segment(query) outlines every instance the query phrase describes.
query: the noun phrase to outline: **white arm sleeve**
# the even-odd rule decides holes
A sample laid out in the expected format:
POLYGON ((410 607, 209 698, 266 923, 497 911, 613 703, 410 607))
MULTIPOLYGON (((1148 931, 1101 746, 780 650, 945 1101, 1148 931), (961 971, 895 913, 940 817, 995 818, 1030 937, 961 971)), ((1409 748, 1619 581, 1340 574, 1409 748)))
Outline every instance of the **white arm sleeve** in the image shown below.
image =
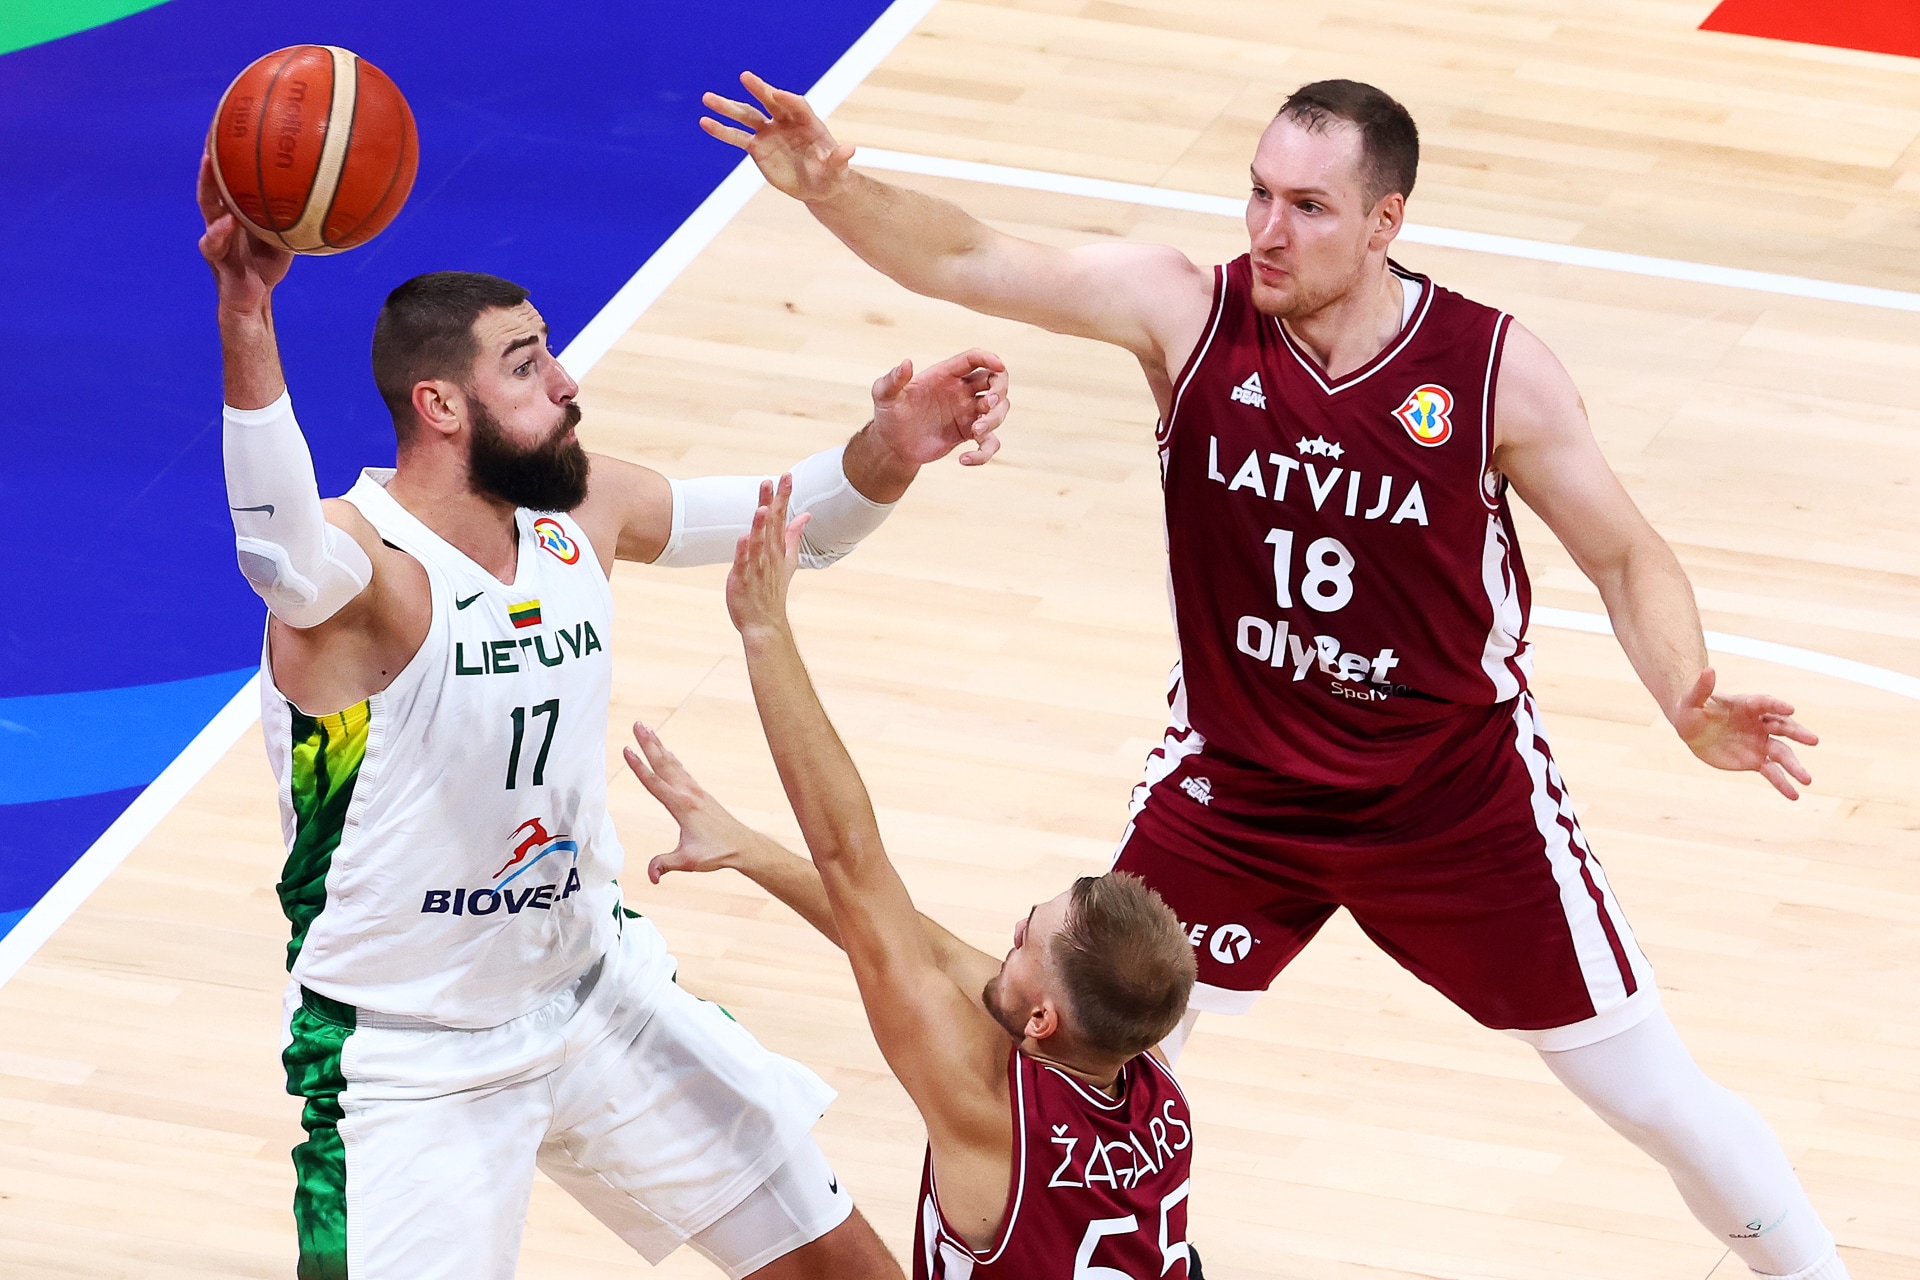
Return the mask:
POLYGON ((293 414, 288 393, 260 410, 224 409, 223 448, 228 497, 241 571, 275 616, 297 628, 309 628, 329 619, 369 585, 373 567, 364 549, 349 534, 329 524, 324 515, 310 452, 293 414))
MULTIPOLYGON (((758 501, 759 488, 766 476, 711 476, 670 481, 673 505, 669 542, 653 563, 671 568, 732 561, 738 539, 748 532, 758 501)), ((894 505, 875 503, 860 494, 844 474, 842 446, 803 458, 790 469, 793 477, 792 511, 813 513, 802 539, 799 562, 805 568, 823 568, 843 557, 882 524, 894 505)))

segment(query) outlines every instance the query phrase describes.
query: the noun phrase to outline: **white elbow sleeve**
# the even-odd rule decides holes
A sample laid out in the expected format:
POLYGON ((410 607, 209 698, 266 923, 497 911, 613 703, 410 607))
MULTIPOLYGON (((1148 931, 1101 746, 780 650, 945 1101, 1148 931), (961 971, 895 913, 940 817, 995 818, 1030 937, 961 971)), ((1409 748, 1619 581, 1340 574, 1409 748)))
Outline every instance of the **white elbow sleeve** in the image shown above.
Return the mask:
MULTIPOLYGON (((654 563, 672 568, 731 561, 739 538, 749 530, 763 476, 712 476, 669 481, 674 504, 668 544, 654 563)), ((893 505, 876 503, 861 495, 844 474, 842 446, 802 459, 791 468, 794 483, 792 511, 813 513, 803 537, 799 563, 806 568, 823 568, 843 557, 883 523, 893 505)))
POLYGON ((813 513, 803 534, 800 552, 800 565, 809 568, 824 568, 848 554, 866 537, 880 527, 892 509, 892 504, 878 504, 861 495, 844 473, 844 446, 810 456, 793 465, 794 510, 813 513))
POLYGON ((237 555, 241 571, 275 616, 295 627, 306 628, 324 622, 365 589, 372 579, 372 565, 363 548, 348 534, 325 521, 310 453, 291 409, 290 397, 284 393, 275 403, 259 410, 224 409, 223 447, 229 506, 235 529, 237 555))

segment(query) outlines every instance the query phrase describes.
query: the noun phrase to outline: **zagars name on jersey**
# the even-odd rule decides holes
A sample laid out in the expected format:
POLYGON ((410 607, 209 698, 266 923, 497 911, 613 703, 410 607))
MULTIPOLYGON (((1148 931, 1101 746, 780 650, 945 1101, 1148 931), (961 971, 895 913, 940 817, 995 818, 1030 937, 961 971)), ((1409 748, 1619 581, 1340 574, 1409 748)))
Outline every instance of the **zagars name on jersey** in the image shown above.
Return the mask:
POLYGON ((1161 1116, 1150 1117, 1146 1132, 1129 1131, 1125 1140, 1105 1141, 1096 1135, 1088 1140, 1072 1133, 1070 1124, 1052 1124, 1050 1142, 1061 1151, 1061 1157, 1047 1184, 1049 1188, 1088 1188, 1101 1185, 1115 1190, 1135 1187, 1145 1178, 1162 1172, 1178 1153, 1191 1147, 1192 1135, 1189 1125, 1175 1114, 1176 1102, 1169 1098, 1163 1105, 1161 1116))
MULTIPOLYGON (((1330 465, 1323 474, 1318 466, 1277 452, 1262 453, 1258 448, 1251 451, 1230 478, 1220 467, 1218 438, 1208 437, 1208 479, 1226 486, 1229 492, 1244 491, 1278 503, 1307 501, 1319 512, 1339 488, 1345 491, 1334 507, 1347 516, 1376 521, 1392 511, 1388 524, 1412 523, 1424 527, 1430 524, 1421 488, 1417 479, 1403 490, 1396 490, 1396 477, 1390 474, 1381 476, 1376 491, 1369 496, 1363 472, 1330 465), (1304 485, 1292 485, 1295 472, 1301 472, 1304 485), (1372 499, 1363 509, 1363 500, 1372 499)), ((1296 446, 1302 453, 1339 457, 1324 439, 1301 439, 1296 446)))

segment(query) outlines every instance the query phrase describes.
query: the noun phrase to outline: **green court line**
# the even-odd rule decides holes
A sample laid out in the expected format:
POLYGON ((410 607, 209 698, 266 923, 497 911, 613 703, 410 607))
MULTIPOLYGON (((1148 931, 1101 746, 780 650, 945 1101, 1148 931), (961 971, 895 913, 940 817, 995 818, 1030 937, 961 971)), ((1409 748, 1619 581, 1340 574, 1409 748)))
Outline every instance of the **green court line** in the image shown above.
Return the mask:
POLYGON ((5 0, 0 6, 0 55, 54 40, 115 21, 161 4, 166 0, 5 0))

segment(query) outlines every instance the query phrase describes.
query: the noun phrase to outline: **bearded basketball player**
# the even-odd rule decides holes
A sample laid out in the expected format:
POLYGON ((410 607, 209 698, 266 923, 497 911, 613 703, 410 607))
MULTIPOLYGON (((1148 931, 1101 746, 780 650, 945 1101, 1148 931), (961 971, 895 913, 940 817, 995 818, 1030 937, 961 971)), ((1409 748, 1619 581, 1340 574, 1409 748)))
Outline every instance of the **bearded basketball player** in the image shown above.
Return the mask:
POLYGON ((707 132, 749 152, 765 176, 873 266, 914 291, 1060 332, 1117 344, 1137 356, 1157 403, 1171 583, 1180 652, 1167 739, 1152 755, 1114 865, 1159 890, 1201 944, 1192 1015, 1243 1012, 1340 905, 1392 956, 1484 1024, 1525 1039, 1583 1102, 1665 1166, 1695 1216, 1759 1275, 1838 1280, 1847 1272, 1771 1131, 1756 1111, 1701 1073, 1661 1009, 1652 973, 1578 825, 1529 692, 1528 584, 1507 506, 1510 487, 1545 520, 1600 591, 1626 655, 1682 740, 1712 767, 1757 771, 1790 800, 1809 779, 1790 745, 1817 741, 1775 697, 1717 695, 1690 586, 1675 557, 1638 511, 1599 452, 1571 377, 1543 343, 1518 323, 1390 260, 1417 168, 1418 132, 1404 107, 1371 85, 1329 80, 1296 90, 1263 133, 1250 163, 1249 254, 1211 269, 1168 247, 1121 243, 1059 250, 996 232, 948 202, 862 175, 801 98, 743 76, 756 104, 707 94, 707 132))
MULTIPOLYGON (((720 1010, 681 991, 660 933, 620 903, 621 846, 604 806, 614 560, 680 565, 729 560, 757 505, 757 477, 678 481, 580 448, 575 383, 549 350, 546 325, 521 288, 491 276, 439 272, 395 288, 374 325, 373 370, 398 434, 397 467, 367 471, 344 498, 323 503, 281 371, 270 300, 291 258, 248 237, 224 208, 202 163, 203 253, 216 276, 225 383, 224 461, 242 571, 270 608, 262 666, 263 721, 290 853, 278 891, 292 926, 286 1068, 309 1138, 293 1151, 302 1280, 506 1280, 513 1275, 536 1165, 654 1264, 688 1243, 732 1277, 899 1277, 899 1267, 858 1213, 808 1132, 834 1095, 810 1070, 767 1051, 720 1010)), ((970 444, 962 462, 985 462, 1007 408, 1003 365, 972 351, 914 376, 905 363, 875 384, 873 421, 844 446, 795 465, 796 500, 812 514, 806 561, 826 565, 874 529, 923 464, 970 444)))
POLYGON ((727 585, 728 610, 742 637, 755 700, 781 779, 812 856, 811 863, 745 827, 703 791, 657 736, 638 724, 627 764, 681 826, 678 846, 648 866, 654 881, 667 871, 735 868, 771 892, 848 953, 877 1044, 925 1120, 927 1135, 913 1257, 915 1280, 1041 1280, 1052 1277, 1200 1277, 1185 1236, 1193 1135, 1186 1101, 1156 1046, 1184 1014, 1195 973, 1194 955, 1174 912, 1137 878, 1120 872, 1084 878, 1019 921, 1005 962, 996 962, 919 914, 884 848, 866 789, 810 683, 789 625, 785 601, 808 515, 788 520, 791 480, 766 485, 751 533, 741 541, 727 585))

